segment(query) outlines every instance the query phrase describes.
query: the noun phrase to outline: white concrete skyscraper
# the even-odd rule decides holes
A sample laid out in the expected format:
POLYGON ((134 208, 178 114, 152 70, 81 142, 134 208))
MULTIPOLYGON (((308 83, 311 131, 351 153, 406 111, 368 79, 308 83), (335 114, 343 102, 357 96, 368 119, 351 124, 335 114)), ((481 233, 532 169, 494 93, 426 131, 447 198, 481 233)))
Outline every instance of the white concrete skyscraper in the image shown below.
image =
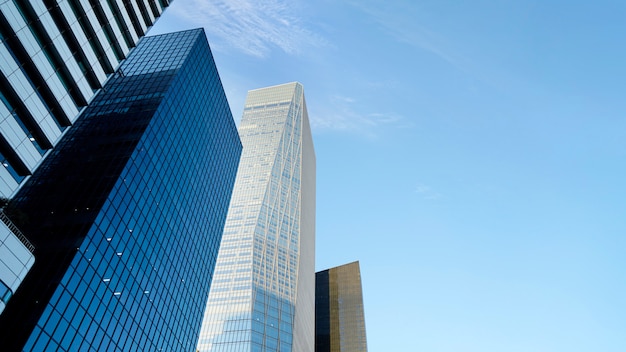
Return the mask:
POLYGON ((302 85, 296 82, 249 91, 239 129, 243 150, 198 344, 198 351, 258 351, 305 352, 314 350, 315 282, 315 154, 302 85))

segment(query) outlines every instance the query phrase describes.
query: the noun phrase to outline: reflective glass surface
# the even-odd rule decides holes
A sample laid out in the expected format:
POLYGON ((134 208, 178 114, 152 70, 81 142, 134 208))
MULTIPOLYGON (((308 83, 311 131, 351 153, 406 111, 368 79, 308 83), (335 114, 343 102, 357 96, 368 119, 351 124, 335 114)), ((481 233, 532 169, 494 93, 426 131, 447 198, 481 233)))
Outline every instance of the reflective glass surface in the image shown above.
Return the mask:
POLYGON ((249 91, 239 131, 244 148, 216 267, 215 279, 210 292, 198 346, 198 351, 313 351, 314 289, 315 158, 302 86, 298 82, 249 91))
POLYGON ((35 326, 15 326, 15 331, 30 331, 24 350, 109 351, 193 351, 197 340, 242 147, 203 30, 194 30, 144 38, 37 172, 9 205, 35 221, 23 223, 24 229, 39 250, 35 266, 11 302, 18 301, 12 316, 16 321, 34 320, 35 326), (39 309, 27 308, 32 301, 45 302, 39 309))
POLYGON ((1 0, 0 5, 0 88, 12 101, 14 95, 24 106, 12 102, 13 108, 0 109, 0 119, 15 119, 15 123, 23 123, 27 128, 26 133, 15 134, 4 127, 0 137, 0 150, 5 158, 1 159, 7 170, 0 173, 0 196, 12 197, 25 177, 32 174, 45 156, 45 152, 55 146, 65 129, 74 123, 83 109, 116 68, 120 62, 145 34, 142 15, 145 11, 152 23, 172 1, 141 1, 101 0, 42 1, 1 0), (20 139, 20 143, 15 143, 16 138, 20 139))
POLYGON ((315 317, 316 328, 315 347, 315 352, 367 352, 367 346, 360 269, 358 261, 316 273, 316 288, 315 317))

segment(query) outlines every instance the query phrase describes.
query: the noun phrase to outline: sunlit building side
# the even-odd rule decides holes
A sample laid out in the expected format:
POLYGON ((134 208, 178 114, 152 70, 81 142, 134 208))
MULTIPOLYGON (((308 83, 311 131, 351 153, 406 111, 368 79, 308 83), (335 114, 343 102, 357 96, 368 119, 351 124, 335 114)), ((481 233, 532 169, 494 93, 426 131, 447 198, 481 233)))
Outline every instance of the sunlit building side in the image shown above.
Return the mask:
POLYGON ((316 273, 316 347, 315 352, 367 352, 367 346, 362 289, 359 262, 354 262, 316 273))
POLYGON ((220 250, 197 349, 201 351, 258 351, 305 352, 314 350, 315 230, 315 155, 302 84, 289 83, 281 85, 249 91, 239 129, 243 150, 220 250))

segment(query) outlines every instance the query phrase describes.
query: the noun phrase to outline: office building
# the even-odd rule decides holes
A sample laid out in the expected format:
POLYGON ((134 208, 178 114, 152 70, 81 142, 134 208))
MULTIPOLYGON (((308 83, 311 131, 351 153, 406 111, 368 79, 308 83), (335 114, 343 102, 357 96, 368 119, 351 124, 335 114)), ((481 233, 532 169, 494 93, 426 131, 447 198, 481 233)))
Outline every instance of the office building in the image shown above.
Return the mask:
POLYGON ((0 315, 4 309, 34 263, 34 256, 32 252, 34 248, 21 232, 5 214, 0 209, 0 315))
POLYGON ((36 263, 0 317, 0 346, 7 350, 46 351, 194 351, 198 336, 242 147, 203 29, 143 38, 41 165, 8 204, 6 214, 22 221, 17 224, 35 247, 36 263))
POLYGON ((316 284, 315 323, 316 327, 315 338, 315 352, 367 352, 367 346, 364 313, 360 269, 359 262, 354 262, 316 273, 316 284))
MULTIPOLYGON (((13 196, 17 190, 41 163, 105 82, 169 4, 168 0, 1 0, 0 6, 0 197, 3 201, 13 196)), ((0 215, 0 297, 0 314, 34 262, 33 247, 8 218, 0 215)))
POLYGON ((3 165, 0 169, 0 197, 10 197, 28 175, 32 174, 47 152, 54 147, 67 127, 71 126, 96 93, 169 4, 169 0, 2 0, 0 4, 0 85, 1 89, 0 118, 0 156, 3 165))
POLYGON ((313 351, 314 344, 315 168, 315 155, 302 84, 289 83, 277 86, 249 91, 239 129, 243 151, 225 227, 198 345, 198 351, 295 351, 302 352, 313 351))

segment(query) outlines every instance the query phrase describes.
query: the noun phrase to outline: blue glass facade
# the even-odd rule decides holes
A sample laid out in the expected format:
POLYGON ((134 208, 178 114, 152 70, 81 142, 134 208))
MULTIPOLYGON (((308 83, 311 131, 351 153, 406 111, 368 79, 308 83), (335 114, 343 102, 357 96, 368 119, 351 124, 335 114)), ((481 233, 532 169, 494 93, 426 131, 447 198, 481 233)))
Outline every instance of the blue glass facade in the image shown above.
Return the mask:
MULTIPOLYGON (((65 131, 76 122, 81 113, 123 61, 169 5, 172 0, 1 0, 0 6, 0 101, 0 197, 12 198, 28 176, 32 175, 51 149, 61 140, 65 131)), ((0 257, 0 263, 8 263, 0 257)))
POLYGON ((71 351, 193 351, 196 345, 242 147, 203 29, 144 38, 61 142, 9 205, 15 217, 23 217, 22 227, 37 248, 37 262, 1 317, 0 326, 16 333, 27 331, 27 336, 6 337, 5 346, 22 346, 28 351, 66 350, 71 351))

